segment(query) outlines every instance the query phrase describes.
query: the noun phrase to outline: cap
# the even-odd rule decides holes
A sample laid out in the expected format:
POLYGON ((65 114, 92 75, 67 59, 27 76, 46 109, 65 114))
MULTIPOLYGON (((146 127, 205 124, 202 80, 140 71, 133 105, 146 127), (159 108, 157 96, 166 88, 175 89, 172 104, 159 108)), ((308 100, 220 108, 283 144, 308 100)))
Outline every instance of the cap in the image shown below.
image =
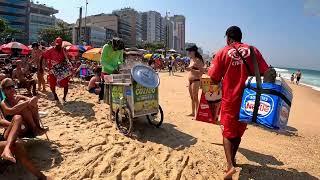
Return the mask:
POLYGON ((198 47, 195 45, 192 46, 187 48, 186 51, 190 51, 188 52, 193 51, 198 51, 198 47))
POLYGON ((1 85, 0 85, 2 89, 4 89, 11 86, 14 86, 14 83, 12 79, 10 78, 6 78, 1 81, 1 85))
POLYGON ((112 46, 114 50, 124 50, 125 48, 125 47, 124 43, 122 39, 117 37, 114 37, 112 40, 112 46))
POLYGON ((58 37, 57 39, 56 37, 55 44, 55 45, 60 46, 58 45, 62 46, 62 42, 63 42, 62 38, 58 37))
POLYGON ((231 38, 235 40, 241 41, 242 37, 242 33, 240 28, 237 26, 233 26, 229 27, 226 31, 226 35, 225 33, 226 36, 231 38))

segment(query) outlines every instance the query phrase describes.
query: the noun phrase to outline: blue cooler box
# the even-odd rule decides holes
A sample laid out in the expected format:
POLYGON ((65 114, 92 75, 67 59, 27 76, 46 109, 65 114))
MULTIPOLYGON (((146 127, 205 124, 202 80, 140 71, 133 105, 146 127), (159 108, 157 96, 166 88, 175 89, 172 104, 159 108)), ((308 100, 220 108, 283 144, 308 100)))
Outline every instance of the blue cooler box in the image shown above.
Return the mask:
MULTIPOLYGON (((282 129, 286 127, 288 121, 290 110, 290 105, 285 102, 282 98, 276 95, 271 94, 267 94, 262 93, 260 100, 260 104, 258 112, 257 123, 269 128, 274 129, 282 129)), ((247 123, 252 123, 252 116, 255 102, 256 92, 250 88, 246 87, 243 94, 240 112, 240 121, 247 123)), ((291 88, 287 84, 283 78, 278 77, 275 83, 262 83, 262 89, 272 90, 275 92, 281 93, 291 103, 293 97, 291 88)), ((256 82, 255 77, 249 77, 247 81, 246 80, 246 85, 250 84, 251 87, 256 88, 256 82)))

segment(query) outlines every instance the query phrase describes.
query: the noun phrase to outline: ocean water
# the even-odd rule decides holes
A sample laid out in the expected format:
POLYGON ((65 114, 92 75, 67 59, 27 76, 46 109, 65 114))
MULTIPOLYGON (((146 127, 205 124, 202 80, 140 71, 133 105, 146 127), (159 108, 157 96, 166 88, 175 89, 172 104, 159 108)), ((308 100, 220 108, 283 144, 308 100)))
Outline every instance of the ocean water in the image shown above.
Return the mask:
MULTIPOLYGON (((303 69, 300 69, 302 73, 302 77, 300 81, 300 84, 311 87, 312 88, 315 90, 320 91, 320 71, 303 69)), ((298 70, 299 69, 289 68, 275 68, 276 72, 281 74, 281 77, 290 80, 291 78, 292 73, 296 73, 298 70)))

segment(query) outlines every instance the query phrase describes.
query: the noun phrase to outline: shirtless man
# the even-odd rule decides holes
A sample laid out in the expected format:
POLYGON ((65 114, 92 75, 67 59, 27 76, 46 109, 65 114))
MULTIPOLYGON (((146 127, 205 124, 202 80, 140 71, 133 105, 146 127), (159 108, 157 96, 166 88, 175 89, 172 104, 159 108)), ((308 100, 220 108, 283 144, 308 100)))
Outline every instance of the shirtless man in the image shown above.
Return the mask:
POLYGON ((186 71, 189 71, 189 77, 188 75, 189 85, 189 91, 192 103, 192 113, 188 116, 192 116, 195 117, 197 112, 197 109, 199 105, 199 101, 198 94, 200 86, 200 80, 204 72, 204 62, 202 57, 198 51, 198 47, 197 46, 193 46, 191 47, 186 49, 188 52, 189 56, 191 59, 190 65, 186 68, 186 71))
POLYGON ((102 68, 98 68, 100 67, 94 69, 95 76, 91 78, 90 82, 89 80, 88 89, 89 93, 93 93, 94 94, 99 95, 101 91, 101 86, 100 88, 99 84, 101 81, 101 74, 102 68))
POLYGON ((296 74, 296 84, 299 85, 300 81, 300 80, 302 76, 301 70, 298 70, 296 74))
POLYGON ((31 94, 31 86, 32 88, 32 93, 35 97, 37 93, 36 90, 36 81, 34 79, 30 78, 28 78, 29 74, 27 72, 23 67, 22 69, 22 62, 21 60, 17 60, 16 63, 17 66, 15 70, 14 68, 12 75, 13 79, 18 80, 18 84, 23 88, 25 88, 27 89, 29 94, 31 94))
POLYGON ((44 70, 44 62, 41 58, 43 52, 40 48, 39 50, 39 44, 37 43, 33 43, 32 46, 33 49, 31 55, 32 59, 32 63, 37 69, 38 88, 38 91, 41 91, 41 86, 43 91, 46 91, 45 87, 44 70))

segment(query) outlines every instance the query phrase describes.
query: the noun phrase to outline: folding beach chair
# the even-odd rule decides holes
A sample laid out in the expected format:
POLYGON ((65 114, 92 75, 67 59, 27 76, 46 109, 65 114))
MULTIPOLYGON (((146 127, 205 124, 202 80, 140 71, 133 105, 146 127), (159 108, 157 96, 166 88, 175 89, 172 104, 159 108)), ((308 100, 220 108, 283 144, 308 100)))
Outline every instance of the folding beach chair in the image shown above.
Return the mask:
POLYGON ((84 67, 80 68, 79 74, 80 80, 81 83, 86 80, 86 78, 90 75, 89 70, 87 67, 84 67))

